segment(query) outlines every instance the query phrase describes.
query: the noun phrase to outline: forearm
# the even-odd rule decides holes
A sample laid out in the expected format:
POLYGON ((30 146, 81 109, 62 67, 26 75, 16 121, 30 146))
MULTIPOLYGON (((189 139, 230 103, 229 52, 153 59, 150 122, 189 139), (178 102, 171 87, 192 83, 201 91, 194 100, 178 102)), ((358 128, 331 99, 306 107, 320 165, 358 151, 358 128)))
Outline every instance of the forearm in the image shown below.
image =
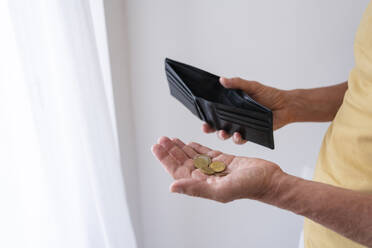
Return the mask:
POLYGON ((345 92, 347 89, 347 82, 327 87, 318 88, 310 89, 299 89, 288 91, 288 95, 290 107, 291 111, 292 109, 293 122, 306 122, 310 121, 317 122, 324 122, 333 120, 338 110, 342 103, 345 92))
POLYGON ((325 184, 306 180, 283 173, 276 177, 271 190, 260 200, 262 201, 293 212, 306 217, 346 237, 357 242, 372 248, 372 194, 363 193, 340 188, 325 184))

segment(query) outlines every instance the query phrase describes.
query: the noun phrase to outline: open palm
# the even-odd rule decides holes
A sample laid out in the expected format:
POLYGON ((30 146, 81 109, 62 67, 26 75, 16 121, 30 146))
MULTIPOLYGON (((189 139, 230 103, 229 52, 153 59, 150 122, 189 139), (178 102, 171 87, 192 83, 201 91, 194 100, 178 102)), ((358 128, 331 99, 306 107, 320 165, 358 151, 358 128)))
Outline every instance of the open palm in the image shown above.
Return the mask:
POLYGON ((168 172, 175 180, 170 187, 171 191, 210 199, 222 202, 228 202, 236 199, 245 198, 257 199, 266 193, 272 185, 273 177, 282 172, 278 165, 265 160, 255 158, 241 157, 227 154, 214 150, 193 142, 186 145, 180 140, 176 138, 172 139, 163 136, 152 148, 153 153, 162 164, 168 172), (222 177, 210 175, 210 176, 203 174, 200 170, 195 168, 193 162, 193 158, 199 154, 205 154, 211 157, 213 162, 214 160, 223 161, 226 165, 226 171, 228 175, 222 177))

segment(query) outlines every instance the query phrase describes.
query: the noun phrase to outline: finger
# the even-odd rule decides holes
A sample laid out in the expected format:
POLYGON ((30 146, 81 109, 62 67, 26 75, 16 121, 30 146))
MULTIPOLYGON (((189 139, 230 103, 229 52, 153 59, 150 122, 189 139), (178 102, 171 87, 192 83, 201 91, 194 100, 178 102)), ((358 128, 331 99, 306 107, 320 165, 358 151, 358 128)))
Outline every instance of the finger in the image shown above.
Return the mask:
POLYGON ((219 130, 217 133, 218 138, 222 139, 220 140, 225 140, 231 137, 231 135, 229 135, 226 131, 222 130, 219 130))
POLYGON ((205 133, 212 133, 216 131, 216 130, 209 125, 210 124, 204 123, 203 123, 202 127, 202 131, 205 133))
POLYGON ((173 142, 179 147, 186 153, 188 157, 192 159, 193 158, 197 155, 199 154, 191 147, 184 144, 181 140, 177 138, 173 138, 173 142))
POLYGON ((205 154, 213 150, 209 148, 201 145, 195 142, 190 142, 188 145, 193 148, 196 152, 203 154, 205 154))
POLYGON ((225 88, 240 89, 248 93, 255 93, 261 86, 261 84, 255 81, 244 80, 238 77, 230 78, 221 77, 220 80, 220 82, 225 88))
POLYGON ((206 153, 206 155, 207 155, 212 158, 214 158, 220 155, 221 154, 223 153, 221 151, 213 150, 211 151, 206 153))
POLYGON ((236 156, 228 154, 222 153, 219 155, 214 158, 213 157, 213 161, 221 161, 225 164, 227 165, 227 169, 229 169, 229 166, 231 162, 232 162, 235 157, 236 156))
POLYGON ((188 159, 189 159, 185 152, 175 144, 167 137, 161 137, 160 139, 159 137, 158 143, 164 147, 167 152, 171 155, 181 164, 182 164, 188 159))
POLYGON ((179 163, 175 160, 173 156, 172 156, 165 150, 163 146, 159 144, 156 144, 152 146, 151 150, 155 157, 159 160, 166 170, 167 172, 173 176, 174 176, 175 172, 179 166, 179 163))
POLYGON ((240 133, 236 132, 233 134, 233 140, 235 144, 241 145, 246 143, 247 141, 242 138, 240 133))
POLYGON ((221 151, 213 150, 200 144, 195 142, 192 142, 188 144, 197 152, 201 154, 203 154, 207 155, 212 158, 214 158, 218 156, 222 153, 221 151))
POLYGON ((186 144, 179 139, 177 138, 172 138, 173 143, 178 146, 178 147, 182 149, 185 145, 186 144))
POLYGON ((213 186, 213 184, 209 184, 205 181, 192 178, 191 179, 187 178, 188 179, 181 179, 177 180, 171 184, 170 189, 171 193, 172 192, 180 193, 196 197, 201 197, 216 200, 217 196, 213 186))

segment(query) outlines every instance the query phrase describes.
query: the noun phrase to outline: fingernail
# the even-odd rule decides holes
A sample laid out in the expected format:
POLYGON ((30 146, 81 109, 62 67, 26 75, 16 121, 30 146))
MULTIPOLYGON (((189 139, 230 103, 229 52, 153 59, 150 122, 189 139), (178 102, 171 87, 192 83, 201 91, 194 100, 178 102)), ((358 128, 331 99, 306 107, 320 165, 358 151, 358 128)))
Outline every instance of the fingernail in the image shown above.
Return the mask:
POLYGON ((225 86, 229 85, 230 83, 230 79, 229 79, 225 77, 221 77, 220 79, 220 83, 224 85, 225 86))
POLYGON ((184 193, 183 189, 181 188, 173 188, 171 192, 176 193, 180 193, 180 194, 184 193))

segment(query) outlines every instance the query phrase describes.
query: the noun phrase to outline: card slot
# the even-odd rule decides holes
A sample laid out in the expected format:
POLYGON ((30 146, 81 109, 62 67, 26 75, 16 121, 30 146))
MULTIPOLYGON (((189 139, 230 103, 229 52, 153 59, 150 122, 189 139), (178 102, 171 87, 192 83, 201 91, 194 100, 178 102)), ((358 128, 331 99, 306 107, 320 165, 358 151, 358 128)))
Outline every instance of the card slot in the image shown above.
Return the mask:
POLYGON ((217 110, 217 114, 224 117, 234 119, 240 120, 239 121, 251 123, 251 124, 261 126, 265 128, 270 128, 271 126, 269 122, 245 117, 246 118, 242 118, 239 116, 224 112, 218 111, 217 110))
POLYGON ((167 77, 168 75, 171 78, 180 86, 187 92, 189 93, 187 94, 193 95, 193 93, 191 91, 178 75, 173 71, 174 72, 170 71, 173 69, 170 69, 170 70, 166 68, 167 77))
POLYGON ((190 101, 182 95, 180 95, 180 91, 175 89, 172 86, 171 89, 171 95, 176 98, 179 102, 181 102, 184 107, 186 107, 186 108, 200 119, 202 119, 202 117, 201 117, 198 109, 197 108, 195 103, 190 101))
POLYGON ((240 125, 244 127, 247 127, 262 131, 267 131, 271 129, 269 128, 260 126, 249 123, 245 123, 241 121, 237 120, 232 120, 225 117, 219 116, 217 117, 227 122, 230 122, 231 123, 240 125))
POLYGON ((274 146, 272 132, 271 133, 267 131, 259 131, 259 130, 247 127, 240 132, 243 139, 246 140, 256 143, 260 144, 267 147, 271 149, 274 149, 274 146))
POLYGON ((260 120, 270 119, 271 117, 271 112, 265 112, 267 113, 259 112, 254 110, 242 109, 234 107, 218 104, 216 104, 216 109, 219 111, 224 112, 228 112, 232 113, 246 117, 250 118, 254 118, 260 120))
POLYGON ((188 87, 179 76, 173 69, 169 67, 169 68, 164 69, 166 70, 166 72, 167 76, 171 77, 174 81, 178 83, 182 88, 190 94, 192 94, 191 90, 188 87))
POLYGON ((229 118, 235 118, 239 120, 244 121, 250 122, 256 125, 260 125, 264 127, 271 127, 269 120, 262 119, 258 119, 250 116, 249 117, 245 116, 242 116, 238 114, 225 112, 226 111, 218 111, 219 114, 229 118))
POLYGON ((173 81, 171 80, 169 80, 169 84, 176 88, 177 88, 177 90, 181 91, 183 94, 191 100, 193 101, 194 99, 194 97, 186 92, 177 84, 173 81))
POLYGON ((186 95, 186 93, 181 90, 176 86, 174 84, 170 84, 170 86, 173 90, 178 92, 179 93, 188 101, 192 104, 194 104, 194 101, 190 96, 186 95))
POLYGON ((169 77, 168 78, 168 82, 179 90, 191 100, 194 101, 195 97, 187 91, 176 81, 173 78, 169 77))
POLYGON ((189 90, 181 83, 172 76, 171 75, 167 75, 168 80, 172 81, 172 83, 176 85, 181 89, 184 91, 182 92, 184 92, 191 97, 195 96, 191 93, 191 91, 189 90))
POLYGON ((265 125, 269 123, 268 122, 269 116, 265 115, 258 115, 255 113, 249 112, 245 112, 244 114, 237 112, 233 110, 226 110, 219 108, 217 108, 217 111, 223 114, 225 114, 231 117, 236 117, 240 119, 245 119, 250 120, 259 124, 265 125))
POLYGON ((220 125, 215 129, 220 130, 226 130, 224 131, 232 136, 235 132, 239 132, 244 140, 245 140, 259 144, 265 146, 269 148, 274 149, 274 145, 273 141, 272 132, 269 130, 261 130, 247 126, 243 126, 235 123, 230 122, 229 120, 220 119, 219 121, 220 125))
POLYGON ((177 75, 177 78, 180 78, 181 80, 187 87, 195 97, 200 97, 210 101, 218 103, 219 97, 225 89, 218 81, 219 77, 206 72, 188 65, 181 64, 181 63, 166 59, 166 67, 177 75))
POLYGON ((259 130, 259 129, 246 126, 241 126, 241 125, 224 120, 220 119, 221 124, 222 126, 217 130, 221 129, 226 130, 224 131, 233 136, 234 132, 239 132, 244 140, 245 140, 259 144, 265 146, 269 148, 274 149, 274 146, 272 134, 273 133, 268 130, 259 130))

